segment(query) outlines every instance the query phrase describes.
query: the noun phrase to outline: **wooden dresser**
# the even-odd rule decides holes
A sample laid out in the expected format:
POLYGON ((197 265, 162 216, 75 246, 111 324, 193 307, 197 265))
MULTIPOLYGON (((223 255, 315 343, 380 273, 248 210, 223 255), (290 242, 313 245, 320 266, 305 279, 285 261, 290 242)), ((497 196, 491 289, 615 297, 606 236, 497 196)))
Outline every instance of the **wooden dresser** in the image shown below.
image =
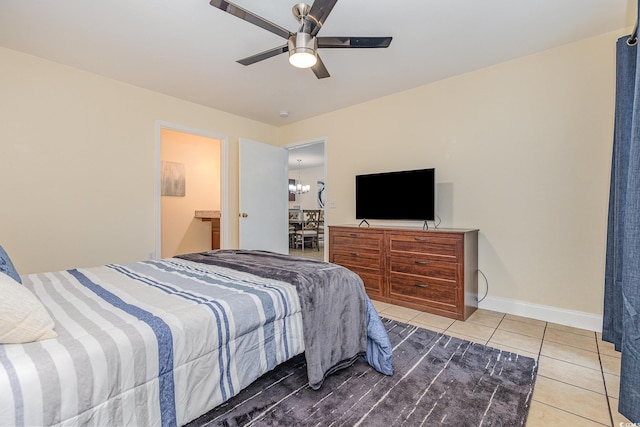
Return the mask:
POLYGON ((367 293, 371 298, 460 320, 464 320, 477 309, 477 297, 478 229, 435 229, 427 230, 403 227, 385 227, 329 226, 329 261, 344 266, 357 273, 363 280, 367 293))

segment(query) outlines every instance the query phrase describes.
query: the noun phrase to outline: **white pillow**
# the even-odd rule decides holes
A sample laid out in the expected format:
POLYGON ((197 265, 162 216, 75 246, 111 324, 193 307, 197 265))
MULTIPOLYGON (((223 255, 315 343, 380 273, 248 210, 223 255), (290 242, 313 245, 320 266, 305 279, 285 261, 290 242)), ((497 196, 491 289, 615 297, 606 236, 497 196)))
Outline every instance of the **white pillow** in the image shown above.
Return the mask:
POLYGON ((4 344, 17 343, 24 343, 58 337, 58 335, 54 330, 54 322, 42 303, 31 291, 4 273, 0 273, 0 343, 4 344))

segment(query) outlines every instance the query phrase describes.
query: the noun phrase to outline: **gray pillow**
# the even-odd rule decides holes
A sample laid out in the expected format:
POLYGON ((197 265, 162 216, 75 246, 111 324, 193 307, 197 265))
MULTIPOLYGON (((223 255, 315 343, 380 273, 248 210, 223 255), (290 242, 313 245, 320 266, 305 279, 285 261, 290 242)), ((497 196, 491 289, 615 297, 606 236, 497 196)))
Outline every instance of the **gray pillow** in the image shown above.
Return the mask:
POLYGON ((21 279, 8 255, 0 244, 0 273, 6 274, 12 278, 19 283, 22 283, 21 279))

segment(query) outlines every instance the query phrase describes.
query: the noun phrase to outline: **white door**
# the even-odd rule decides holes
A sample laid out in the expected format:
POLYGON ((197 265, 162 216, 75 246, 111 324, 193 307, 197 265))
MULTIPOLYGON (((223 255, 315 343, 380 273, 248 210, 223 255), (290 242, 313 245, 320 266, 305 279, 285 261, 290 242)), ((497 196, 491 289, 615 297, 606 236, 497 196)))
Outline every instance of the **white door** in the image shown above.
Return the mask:
POLYGON ((288 151, 282 148, 241 138, 239 142, 239 167, 240 177, 239 188, 240 192, 239 203, 240 210, 239 229, 239 248, 244 249, 259 249, 288 254, 288 151))

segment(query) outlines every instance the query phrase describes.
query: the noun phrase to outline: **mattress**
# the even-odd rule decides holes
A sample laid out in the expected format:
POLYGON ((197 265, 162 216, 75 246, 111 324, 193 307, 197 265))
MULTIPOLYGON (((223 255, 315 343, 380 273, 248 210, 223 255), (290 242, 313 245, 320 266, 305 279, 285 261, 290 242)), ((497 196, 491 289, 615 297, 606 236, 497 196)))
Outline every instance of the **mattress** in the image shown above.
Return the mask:
POLYGON ((23 282, 45 305, 55 321, 59 338, 24 344, 0 344, 0 390, 4 393, 0 403, 0 425, 50 425, 61 424, 124 425, 182 425, 231 397, 267 371, 304 350, 300 304, 294 287, 290 284, 224 268, 204 265, 179 259, 123 264, 22 276, 23 282))

